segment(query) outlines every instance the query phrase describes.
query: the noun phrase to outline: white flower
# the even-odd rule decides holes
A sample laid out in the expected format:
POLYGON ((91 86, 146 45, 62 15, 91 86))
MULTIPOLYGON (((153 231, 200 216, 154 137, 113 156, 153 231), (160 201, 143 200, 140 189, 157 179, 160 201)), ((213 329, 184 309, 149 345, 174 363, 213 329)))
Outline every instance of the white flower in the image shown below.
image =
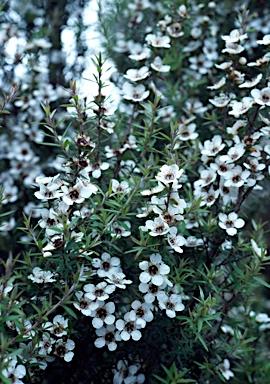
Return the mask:
POLYGON ((43 284, 56 281, 57 280, 53 278, 55 275, 56 274, 50 271, 44 271, 40 268, 39 267, 35 267, 33 270, 33 274, 29 275, 28 278, 34 282, 41 284, 43 284))
POLYGON ((128 182, 126 181, 122 181, 120 182, 115 179, 113 179, 111 180, 112 186, 112 191, 115 193, 124 194, 130 192, 130 188, 128 182))
POLYGON ((8 361, 8 363, 7 367, 3 369, 2 374, 5 377, 11 379, 12 383, 17 384, 23 384, 23 381, 19 380, 22 378, 26 375, 26 368, 21 364, 17 365, 17 359, 16 357, 12 357, 12 359, 8 361))
POLYGON ((262 248, 259 248, 257 243, 252 239, 251 238, 251 243, 253 251, 258 257, 264 257, 266 254, 266 250, 262 248))
POLYGON ((44 257, 51 256, 51 252, 47 252, 58 248, 60 248, 64 243, 64 241, 62 236, 60 236, 56 235, 52 237, 46 246, 42 248, 43 255, 44 257))
POLYGON ((110 351, 112 351, 116 350, 117 346, 116 341, 121 341, 122 339, 119 331, 116 331, 116 328, 114 324, 110 325, 108 325, 95 330, 96 333, 98 337, 95 341, 94 343, 97 348, 101 348, 106 345, 110 351))
POLYGON ((245 49, 244 47, 236 43, 232 43, 226 42, 226 46, 225 49, 222 50, 222 53, 228 53, 234 55, 238 54, 244 51, 245 49))
POLYGON ((233 61, 228 61, 230 62, 224 62, 220 64, 215 64, 215 67, 222 70, 227 70, 231 68, 232 62, 233 61))
POLYGON ((139 43, 134 43, 130 48, 131 55, 129 55, 129 58, 136 61, 140 61, 150 57, 151 55, 151 50, 147 47, 143 46, 139 43))
POLYGON ((136 323, 136 317, 134 313, 129 312, 124 315, 124 320, 120 319, 119 318, 116 322, 116 328, 120 331, 120 335, 123 341, 128 341, 131 337, 134 341, 138 341, 141 337, 141 332, 140 332, 136 323))
POLYGON ((186 244, 186 241, 184 237, 179 235, 177 235, 177 228, 175 227, 171 227, 170 229, 167 237, 169 245, 177 252, 179 253, 183 253, 183 249, 180 247, 186 244))
POLYGON ((112 224, 111 231, 111 236, 114 237, 118 238, 121 237, 127 237, 131 235, 131 231, 129 230, 131 227, 131 223, 127 221, 125 221, 122 223, 121 224, 116 222, 112 224))
POLYGON ((160 254, 156 253, 157 254, 152 254, 150 257, 150 262, 146 261, 143 261, 139 263, 139 268, 144 271, 140 274, 139 279, 142 283, 147 283, 151 282, 156 285, 160 286, 165 282, 167 282, 167 276, 166 276, 170 271, 170 267, 163 262, 160 254))
POLYGON ((56 228, 62 229, 64 227, 63 226, 57 219, 57 212, 52 208, 48 209, 43 209, 39 210, 41 211, 42 220, 41 218, 38 223, 41 228, 46 228, 46 233, 48 236, 52 236, 59 232, 60 231, 51 228, 51 227, 56 228))
POLYGON ((185 246, 188 247, 193 247, 202 246, 204 243, 203 239, 197 238, 194 236, 189 236, 186 238, 186 242, 185 246))
POLYGON ((140 283, 139 286, 139 291, 143 293, 145 293, 144 298, 145 302, 148 303, 153 303, 155 299, 157 296, 158 292, 162 291, 167 285, 167 280, 160 286, 158 286, 152 283, 140 283))
POLYGON ((150 93, 149 90, 146 90, 145 86, 141 84, 134 86, 131 84, 127 82, 126 81, 123 85, 122 89, 123 93, 123 98, 127 100, 130 100, 136 102, 142 101, 148 97, 150 93))
POLYGON ((226 78, 224 77, 222 77, 218 82, 211 86, 206 87, 211 90, 214 90, 222 88, 226 83, 226 78))
POLYGON ((239 85, 239 88, 251 88, 258 84, 262 78, 262 74, 258 74, 257 77, 249 81, 245 81, 245 82, 239 85))
POLYGON ((40 190, 34 193, 34 194, 38 199, 45 200, 53 199, 61 197, 64 193, 61 191, 59 189, 61 185, 59 185, 59 183, 52 181, 52 182, 45 185, 44 184, 40 184, 40 190))
POLYGON ((91 306, 92 300, 86 297, 82 291, 79 291, 75 293, 75 295, 77 298, 78 302, 74 302, 73 304, 75 307, 77 309, 82 312, 85 316, 91 316, 92 311, 91 306))
POLYGON ((136 323, 140 325, 143 329, 146 325, 146 322, 150 322, 153 320, 153 316, 154 317, 152 312, 151 309, 153 309, 153 305, 149 303, 142 303, 138 300, 134 300, 131 305, 132 309, 131 311, 132 315, 134 312, 136 319, 136 323))
POLYGON ((151 34, 147 34, 145 38, 146 42, 150 45, 157 48, 169 48, 171 47, 170 42, 170 37, 165 35, 164 36, 151 34))
POLYGON ((112 270, 108 272, 106 277, 105 279, 107 282, 112 284, 119 288, 124 289, 126 288, 126 284, 131 284, 132 282, 132 280, 125 279, 125 274, 121 272, 117 272, 117 271, 112 270))
POLYGON ((109 285, 105 282, 101 282, 95 286, 94 284, 88 284, 84 286, 84 291, 86 292, 85 296, 91 300, 105 301, 109 298, 109 294, 113 293, 115 290, 115 286, 113 285, 109 285))
POLYGON ((135 82, 144 79, 150 75, 150 72, 148 67, 146 66, 144 66, 138 69, 128 69, 125 75, 123 76, 127 79, 135 82))
POLYGON ((183 311, 185 307, 182 303, 181 295, 173 294, 169 296, 163 291, 162 291, 157 294, 158 303, 160 308, 161 309, 165 309, 168 317, 173 318, 176 316, 176 312, 179 311, 183 311))
POLYGON ((221 365, 220 363, 219 369, 226 380, 229 380, 232 376, 233 378, 234 374, 230 369, 230 363, 228 359, 224 359, 224 360, 221 365))
POLYGON ((235 100, 231 101, 230 105, 228 106, 232 107, 232 109, 229 113, 229 115, 232 115, 237 118, 241 115, 247 112, 253 105, 253 99, 250 97, 243 97, 242 101, 239 102, 235 100))
POLYGON ((40 348, 39 350, 39 354, 44 355, 50 354, 51 350, 52 352, 53 345, 55 342, 56 341, 52 338, 51 338, 49 334, 45 332, 45 333, 42 334, 42 338, 37 345, 38 348, 40 348))
POLYGON ((158 56, 154 59, 153 63, 150 64, 151 68, 158 72, 169 72, 170 70, 170 65, 164 65, 162 59, 158 56))
POLYGON ((158 217, 153 220, 147 220, 145 224, 145 227, 139 227, 143 230, 150 230, 149 234, 152 236, 160 236, 165 234, 168 233, 169 229, 169 225, 160 217, 158 217))
POLYGON ((66 328, 67 330, 68 326, 68 320, 66 319, 61 315, 56 315, 53 320, 53 323, 49 322, 48 322, 44 324, 44 328, 52 333, 58 337, 61 337, 67 334, 66 328))
POLYGON ((227 171, 223 176, 225 180, 224 185, 226 187, 234 186, 239 188, 240 187, 245 183, 248 181, 248 177, 250 176, 250 171, 246 170, 243 171, 241 166, 235 166, 235 167, 227 171))
POLYGON ((210 165, 210 169, 211 168, 217 172, 220 176, 222 176, 229 170, 233 168, 233 164, 228 164, 227 162, 221 161, 220 156, 219 156, 215 159, 215 163, 211 163, 210 165))
POLYGON ((194 183, 194 187, 196 188, 200 186, 200 187, 204 187, 214 182, 217 176, 217 173, 212 169, 205 169, 200 172, 200 179, 195 181, 194 183))
POLYGON ((266 35, 264 35, 262 40, 257 40, 257 43, 260 45, 270 45, 270 35, 268 34, 266 35))
POLYGON ((231 100, 230 97, 223 93, 222 92, 219 96, 215 96, 214 99, 209 99, 209 102, 213 104, 215 106, 219 108, 223 108, 227 106, 231 100))
POLYGON ((246 125, 247 121, 245 120, 237 120, 233 125, 232 127, 227 127, 226 129, 228 134, 234 135, 234 136, 238 135, 238 131, 246 125))
POLYGON ((73 203, 82 203, 85 199, 86 198, 90 197, 93 193, 95 194, 98 190, 96 186, 90 183, 86 182, 83 183, 81 179, 72 187, 62 186, 61 188, 64 194, 63 199, 64 202, 68 205, 73 205, 73 203))
POLYGON ((257 89, 256 88, 251 91, 251 94, 254 99, 255 103, 262 105, 270 106, 270 87, 266 87, 261 90, 257 89))
POLYGON ((152 188, 147 190, 142 191, 141 194, 145 196, 149 196, 160 192, 164 190, 165 188, 165 187, 162 183, 158 182, 158 186, 152 188))
POLYGON ((97 273, 99 277, 106 277, 111 270, 115 271, 120 272, 122 271, 120 265, 120 259, 116 257, 112 257, 106 252, 102 253, 100 260, 99 258, 93 258, 92 261, 92 265, 94 268, 98 268, 98 269, 97 273))
POLYGON ((238 215, 234 212, 232 212, 227 215, 223 213, 220 213, 219 216, 219 226, 223 229, 225 229, 228 235, 232 236, 236 235, 237 231, 237 229, 242 228, 245 224, 244 220, 240 218, 238 218, 238 215))
POLYGON ((190 123, 192 124, 179 124, 178 129, 176 133, 177 137, 178 140, 185 141, 190 140, 194 140, 198 137, 198 133, 196 131, 195 133, 196 125, 195 123, 190 123))
POLYGON ((225 145, 226 144, 222 143, 222 138, 220 135, 216 135, 211 139, 213 140, 206 140, 204 143, 204 147, 201 151, 202 156, 203 155, 212 156, 216 156, 216 154, 222 150, 225 146, 225 145))
POLYGON ((112 325, 115 321, 115 317, 113 314, 115 311, 115 305, 113 302, 109 302, 105 304, 105 302, 100 302, 99 307, 93 311, 92 310, 91 317, 94 317, 92 321, 92 323, 93 327, 97 329, 102 327, 106 324, 108 325, 112 325))
POLYGON ((191 63, 190 68, 200 74, 206 74, 212 66, 213 65, 211 60, 208 60, 206 56, 203 54, 198 55, 200 56, 192 56, 188 59, 190 63, 191 63))
POLYGON ((235 29, 231 31, 229 35, 225 35, 221 36, 224 41, 230 43, 236 43, 243 40, 248 38, 248 35, 246 34, 240 34, 240 30, 236 29, 235 29))
POLYGON ((183 172, 183 169, 179 170, 179 168, 177 164, 172 164, 174 165, 164 165, 160 168, 160 172, 154 177, 159 181, 168 186, 168 184, 173 183, 179 179, 183 172))
POLYGON ((254 66, 260 66, 270 61, 270 54, 269 52, 267 53, 261 58, 256 60, 256 62, 251 62, 247 64, 247 65, 251 67, 254 66))
POLYGON ((75 344, 73 340, 69 339, 67 339, 67 341, 62 340, 64 339, 58 339, 55 345, 55 349, 54 354, 62 358, 67 362, 70 362, 72 359, 75 353, 71 352, 75 347, 75 344))
POLYGON ((224 162, 224 163, 228 164, 232 163, 236 161, 244 155, 245 151, 245 149, 244 144, 240 143, 239 143, 229 149, 227 155, 223 155, 219 157, 220 162, 224 162))
POLYGON ((95 162, 91 163, 84 169, 88 172, 92 172, 92 177, 96 178, 97 180, 101 175, 101 171, 106 170, 109 168, 110 164, 106 162, 101 163, 99 162, 95 162))

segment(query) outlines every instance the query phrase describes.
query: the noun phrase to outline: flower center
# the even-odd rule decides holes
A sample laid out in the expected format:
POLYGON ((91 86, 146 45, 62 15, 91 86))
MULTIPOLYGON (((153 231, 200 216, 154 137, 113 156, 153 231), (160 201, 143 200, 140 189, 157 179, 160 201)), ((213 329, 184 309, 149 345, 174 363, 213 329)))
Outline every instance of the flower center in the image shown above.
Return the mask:
POLYGON ((134 323, 133 321, 130 321, 126 323, 125 326, 125 330, 129 333, 133 332, 135 328, 134 323))
POLYGON ((150 265, 148 269, 149 274, 153 276, 157 274, 159 270, 157 266, 153 264, 154 265, 150 265))
POLYGON ((103 320, 107 317, 107 310, 104 308, 99 308, 96 313, 97 317, 103 320))
POLYGON ((69 197, 70 195, 71 200, 75 200, 79 198, 79 194, 78 190, 74 190, 76 189, 73 190, 69 192, 69 197))

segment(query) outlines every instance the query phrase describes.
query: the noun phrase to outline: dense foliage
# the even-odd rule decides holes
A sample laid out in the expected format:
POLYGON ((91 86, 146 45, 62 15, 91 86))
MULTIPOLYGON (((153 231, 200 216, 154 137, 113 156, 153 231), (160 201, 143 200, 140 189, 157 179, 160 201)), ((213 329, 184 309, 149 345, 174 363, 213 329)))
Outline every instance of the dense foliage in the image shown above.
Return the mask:
POLYGON ((220 4, 206 1, 133 0, 99 1, 99 28, 104 52, 92 56, 93 76, 85 90, 79 90, 90 60, 89 36, 92 32, 86 17, 91 1, 48 0, 32 1, 13 0, 1 6, 1 73, 2 77, 0 175, 2 189, 0 239, 2 266, 0 297, 1 367, 0 379, 4 383, 200 383, 268 383, 270 374, 269 351, 269 332, 270 326, 267 269, 269 258, 267 251, 269 220, 268 213, 270 158, 270 84, 269 80, 270 44, 270 13, 266 2, 224 1, 220 4), (107 92, 107 55, 117 68, 110 78, 115 88, 107 92))

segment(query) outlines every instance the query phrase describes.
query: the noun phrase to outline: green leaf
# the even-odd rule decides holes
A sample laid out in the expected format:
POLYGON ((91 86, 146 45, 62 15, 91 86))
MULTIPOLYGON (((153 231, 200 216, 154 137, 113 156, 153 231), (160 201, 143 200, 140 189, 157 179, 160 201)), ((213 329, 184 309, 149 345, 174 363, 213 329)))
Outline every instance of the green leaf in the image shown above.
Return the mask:
POLYGON ((270 284, 267 283, 267 282, 260 278, 256 276, 253 276, 253 279, 262 285, 268 288, 270 288, 270 284))
POLYGON ((73 317, 76 319, 78 319, 77 315, 76 314, 72 309, 65 305, 63 305, 63 307, 66 311, 68 313, 73 317))

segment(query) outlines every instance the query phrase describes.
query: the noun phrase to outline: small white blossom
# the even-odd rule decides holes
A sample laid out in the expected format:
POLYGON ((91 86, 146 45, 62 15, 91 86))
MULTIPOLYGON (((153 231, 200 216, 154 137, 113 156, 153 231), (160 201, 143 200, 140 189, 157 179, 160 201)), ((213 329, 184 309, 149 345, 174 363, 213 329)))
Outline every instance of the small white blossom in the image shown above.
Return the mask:
POLYGON ((135 82, 144 79, 150 75, 150 72, 148 67, 146 66, 144 66, 138 69, 128 69, 125 75, 123 76, 127 79, 135 82))
POLYGON ((82 291, 79 291, 75 293, 76 299, 77 297, 78 302, 73 303, 73 304, 75 307, 77 309, 86 316, 91 316, 92 311, 91 306, 92 300, 86 297, 82 291))
POLYGON ((94 284, 88 284, 84 286, 84 291, 86 292, 85 296, 91 300, 104 301, 108 299, 109 298, 109 294, 113 293, 115 290, 115 286, 113 285, 109 285, 105 282, 101 282, 95 286, 94 284))
POLYGON ((133 313, 129 312, 124 315, 124 320, 120 319, 119 318, 116 322, 116 328, 120 331, 120 335, 123 341, 128 341, 131 337, 134 341, 138 341, 141 337, 141 332, 137 329, 141 327, 136 324, 136 315, 133 313))
POLYGON ((125 82, 122 87, 123 97, 124 99, 129 100, 136 102, 142 101, 148 97, 150 93, 149 90, 146 90, 145 86, 141 84, 134 86, 131 84, 127 82, 125 82))
POLYGON ((223 229, 225 229, 228 235, 232 236, 236 235, 237 231, 237 229, 242 228, 245 224, 244 220, 240 218, 238 218, 238 215, 234 212, 232 212, 227 215, 223 213, 220 213, 219 216, 219 226, 223 229))
POLYGON ((177 235, 177 228, 175 227, 171 227, 167 236, 168 242, 171 247, 177 252, 179 253, 183 253, 183 249, 180 247, 186 244, 186 241, 184 237, 180 235, 177 235))
POLYGON ((150 230, 149 234, 152 236, 160 236, 165 234, 169 232, 169 225, 160 217, 158 217, 153 220, 147 220, 145 224, 145 227, 140 227, 140 229, 142 229, 144 231, 150 230))
POLYGON ((55 273, 54 273, 50 271, 44 271, 40 268, 39 267, 35 267, 33 270, 33 274, 29 275, 28 278, 34 282, 41 284, 43 284, 56 281, 56 279, 54 279, 55 273))
POLYGON ((150 45, 157 48, 169 48, 171 47, 170 42, 170 37, 165 35, 164 36, 151 34, 147 34, 145 38, 146 42, 150 45))
POLYGON ((162 291, 157 294, 158 303, 160 308, 161 309, 165 309, 167 317, 173 318, 176 316, 176 312, 179 311, 183 311, 185 307, 182 303, 181 296, 182 295, 173 294, 169 296, 163 291, 162 291))
POLYGON ((210 156, 216 156, 216 154, 220 152, 225 146, 224 142, 223 144, 222 142, 222 138, 220 135, 216 135, 211 139, 213 140, 206 140, 204 143, 204 147, 201 151, 202 156, 203 155, 210 156))
POLYGON ((92 324, 94 328, 98 329, 106 325, 112 325, 115 321, 115 317, 113 314, 115 311, 115 305, 113 302, 109 302, 105 304, 105 302, 100 302, 99 307, 93 311, 92 310, 91 317, 93 317, 92 324))
POLYGON ((264 35, 262 40, 257 40, 257 43, 260 45, 270 45, 270 34, 266 34, 268 35, 264 35))
POLYGON ((75 344, 73 340, 69 339, 67 339, 67 341, 62 340, 64 339, 58 339, 54 347, 55 350, 54 353, 55 354, 60 357, 63 358, 66 362, 70 362, 75 354, 72 352, 71 351, 75 348, 75 344))
POLYGON ((165 282, 167 282, 167 276, 166 276, 170 271, 170 267, 163 262, 160 254, 156 253, 157 254, 152 254, 150 257, 150 262, 146 261, 143 261, 139 263, 139 268, 143 270, 144 271, 140 274, 139 279, 142 283, 147 283, 151 282, 156 285, 160 286, 165 282))
POLYGON ((256 103, 263 106, 270 106, 270 87, 267 87, 260 90, 255 88, 251 91, 251 95, 254 99, 255 103, 256 103))
POLYGON ((22 378, 26 375, 26 370, 25 366, 21 364, 17 364, 17 357, 11 357, 13 358, 6 363, 8 363, 7 367, 3 369, 2 374, 4 377, 9 379, 15 384, 23 384, 23 381, 19 380, 22 378))
POLYGON ((221 365, 220 363, 219 369, 226 380, 230 380, 230 378, 234 376, 234 374, 230 369, 230 363, 228 359, 224 359, 224 360, 221 365))
POLYGON ((110 324, 112 325, 106 325, 106 328, 105 326, 95 330, 96 333, 98 337, 95 341, 94 343, 97 348, 103 348, 106 344, 108 348, 111 352, 112 351, 116 350, 117 346, 116 342, 122 340, 121 335, 120 337, 120 332, 116 330, 116 328, 114 324, 110 324))
POLYGON ((178 180, 182 174, 183 173, 183 169, 179 170, 179 168, 177 164, 172 164, 174 165, 164 165, 160 168, 160 172, 154 177, 159 181, 167 186, 168 186, 168 184, 172 183, 178 180))
POLYGON ((162 59, 158 56, 154 59, 153 63, 150 64, 151 68, 158 72, 169 72, 170 70, 170 65, 164 65, 162 59))

